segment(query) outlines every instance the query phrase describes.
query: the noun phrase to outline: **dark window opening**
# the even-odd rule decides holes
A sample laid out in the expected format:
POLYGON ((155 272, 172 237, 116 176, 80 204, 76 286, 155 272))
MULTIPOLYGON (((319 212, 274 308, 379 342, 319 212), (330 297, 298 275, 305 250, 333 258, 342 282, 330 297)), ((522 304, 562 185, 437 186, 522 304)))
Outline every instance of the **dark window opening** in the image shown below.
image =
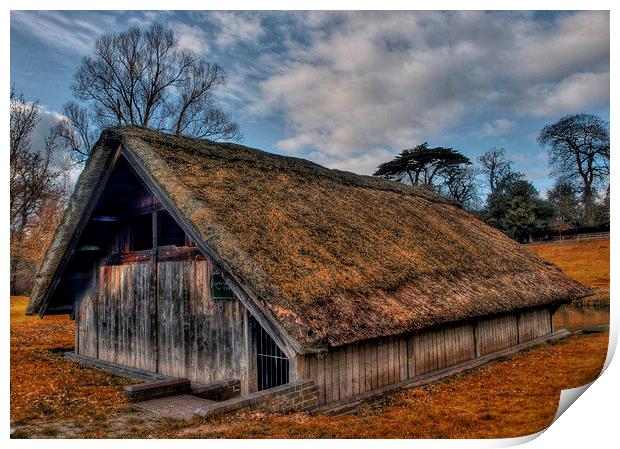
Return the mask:
POLYGON ((229 300, 234 299, 235 295, 231 288, 230 288, 221 274, 217 273, 213 273, 211 276, 211 293, 212 299, 217 300, 229 300))
POLYGON ((158 246, 167 246, 171 245, 176 246, 185 246, 186 242, 186 237, 184 232, 171 215, 166 211, 161 211, 157 213, 158 219, 158 246))
POLYGON ((257 370, 257 386, 259 391, 285 384, 289 382, 289 360, 283 352, 268 334, 253 317, 250 317, 250 325, 256 344, 257 370))
POLYGON ((153 229, 152 214, 147 214, 139 215, 132 218, 130 226, 131 240, 131 251, 139 251, 152 249, 153 245, 153 229))

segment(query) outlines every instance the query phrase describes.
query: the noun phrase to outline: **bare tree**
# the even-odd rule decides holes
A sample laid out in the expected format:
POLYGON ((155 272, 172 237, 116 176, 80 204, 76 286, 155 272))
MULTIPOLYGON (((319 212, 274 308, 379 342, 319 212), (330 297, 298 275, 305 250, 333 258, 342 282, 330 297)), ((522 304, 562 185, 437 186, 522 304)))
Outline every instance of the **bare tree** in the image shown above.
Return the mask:
POLYGON ((477 208, 480 204, 480 191, 477 177, 476 170, 469 166, 457 166, 446 170, 442 175, 443 181, 441 190, 445 190, 444 195, 452 199, 460 204, 466 209, 472 210, 477 208))
POLYGON ((20 263, 25 253, 24 243, 34 237, 41 240, 42 236, 36 236, 40 229, 41 219, 50 207, 55 208, 60 205, 68 190, 67 186, 66 169, 58 166, 58 155, 61 150, 59 137, 55 128, 51 129, 46 137, 42 148, 32 148, 32 135, 39 122, 39 109, 38 102, 28 103, 22 94, 17 95, 12 88, 10 96, 10 225, 11 247, 11 282, 14 287, 20 263))
POLYGON ((63 133, 78 160, 85 160, 93 139, 93 130, 114 125, 131 124, 155 129, 173 134, 212 139, 240 139, 239 127, 220 107, 214 91, 227 82, 225 72, 219 65, 207 62, 194 52, 179 47, 179 34, 155 22, 145 32, 136 26, 117 34, 106 33, 96 42, 93 55, 84 57, 74 76, 73 93, 82 105, 72 102, 65 105, 65 114, 69 120, 65 125, 63 133))
POLYGON ((549 164, 553 175, 557 176, 559 180, 577 182, 580 188, 585 214, 585 220, 587 224, 592 224, 594 217, 594 208, 595 190, 598 185, 603 183, 609 176, 610 147, 609 142, 608 123, 596 116, 588 114, 567 115, 555 123, 544 127, 538 137, 538 142, 542 148, 546 147, 549 155, 549 164))
POLYGON ((496 148, 498 147, 490 149, 478 157, 479 162, 487 183, 491 192, 495 192, 500 181, 506 177, 512 170, 512 162, 506 156, 504 148, 496 148))

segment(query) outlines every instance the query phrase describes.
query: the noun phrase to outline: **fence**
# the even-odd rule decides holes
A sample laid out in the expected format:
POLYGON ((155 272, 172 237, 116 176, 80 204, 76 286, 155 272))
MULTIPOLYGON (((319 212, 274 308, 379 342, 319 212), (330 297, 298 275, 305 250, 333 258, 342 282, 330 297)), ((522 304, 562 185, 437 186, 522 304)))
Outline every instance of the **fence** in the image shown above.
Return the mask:
POLYGON ((610 232, 608 231, 606 232, 599 232, 587 233, 575 234, 563 235, 547 237, 538 237, 532 238, 530 242, 526 243, 538 243, 542 242, 549 243, 569 241, 584 241, 589 240, 610 239, 610 232))

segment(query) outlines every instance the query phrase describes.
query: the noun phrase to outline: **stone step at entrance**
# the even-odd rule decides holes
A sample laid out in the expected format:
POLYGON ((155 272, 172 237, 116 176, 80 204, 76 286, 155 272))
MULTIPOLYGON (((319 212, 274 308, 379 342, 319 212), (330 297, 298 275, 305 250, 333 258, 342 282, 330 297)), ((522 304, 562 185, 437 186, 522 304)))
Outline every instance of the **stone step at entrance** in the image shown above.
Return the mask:
POLYGON ((161 416, 178 419, 191 419, 194 415, 194 410, 216 403, 216 401, 209 400, 186 394, 177 395, 143 401, 134 403, 136 407, 156 414, 161 416))

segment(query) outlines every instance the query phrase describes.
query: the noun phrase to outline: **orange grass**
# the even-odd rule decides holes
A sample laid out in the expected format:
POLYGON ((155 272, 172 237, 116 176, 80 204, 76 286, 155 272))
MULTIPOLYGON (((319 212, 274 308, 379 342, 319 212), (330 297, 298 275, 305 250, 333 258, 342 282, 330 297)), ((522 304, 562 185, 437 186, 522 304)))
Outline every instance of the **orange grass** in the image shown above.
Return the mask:
POLYGON ((73 350, 74 324, 67 316, 51 316, 42 320, 38 317, 25 317, 25 309, 28 297, 11 297, 11 333, 10 366, 11 388, 11 418, 20 423, 44 422, 75 419, 86 420, 95 420, 123 409, 127 404, 123 394, 123 386, 134 382, 111 375, 99 370, 80 366, 63 359, 63 352, 73 350))
POLYGON ((555 243, 538 244, 528 245, 528 248, 534 250, 537 254, 559 266, 565 274, 583 283, 596 288, 609 288, 610 270, 610 240, 602 240, 582 241, 555 243))
POLYGON ((534 433, 547 427, 555 415, 561 389, 576 387, 592 381, 601 371, 606 355, 608 334, 590 334, 572 337, 556 344, 539 346, 499 363, 455 377, 444 383, 407 390, 387 397, 382 404, 366 409, 358 416, 332 417, 314 417, 303 414, 283 415, 255 414, 241 414, 227 419, 228 425, 222 426, 223 419, 210 421, 181 431, 179 435, 187 437, 254 438, 470 438, 513 437, 534 433))
MULTIPOLYGON (((475 438, 519 436, 534 433, 548 426, 556 412, 560 390, 585 384, 596 378, 602 369, 607 350, 608 333, 574 336, 552 345, 542 345, 495 364, 452 378, 446 382, 389 395, 380 403, 363 408, 359 415, 343 417, 310 416, 306 414, 279 415, 275 414, 245 413, 206 420, 195 419, 186 423, 176 423, 169 420, 156 421, 152 426, 127 426, 125 433, 114 434, 118 437, 153 436, 163 438, 475 438)), ((61 352, 72 348, 74 325, 67 317, 51 317, 44 319, 23 316, 27 298, 17 297, 11 299, 11 415, 18 425, 66 421, 85 423, 82 429, 71 436, 106 437, 105 423, 129 407, 123 396, 122 387, 133 382, 93 369, 79 366, 63 359, 61 352)), ((587 242, 535 245, 529 247, 557 264, 568 274, 595 287, 607 287, 609 279, 609 241, 593 241, 587 242)))

